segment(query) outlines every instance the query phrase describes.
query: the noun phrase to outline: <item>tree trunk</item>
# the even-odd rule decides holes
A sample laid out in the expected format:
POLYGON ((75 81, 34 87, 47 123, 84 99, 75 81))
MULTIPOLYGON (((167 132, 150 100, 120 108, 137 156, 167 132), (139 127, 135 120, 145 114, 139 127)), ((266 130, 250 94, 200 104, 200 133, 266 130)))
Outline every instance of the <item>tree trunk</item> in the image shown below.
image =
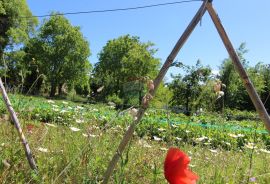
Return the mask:
POLYGON ((60 97, 63 93, 62 89, 63 85, 63 83, 62 83, 58 85, 58 94, 60 97))
POLYGON ((143 99, 143 93, 142 95, 143 91, 143 87, 140 81, 139 83, 139 95, 138 99, 139 101, 139 105, 141 105, 142 97, 143 99))
POLYGON ((57 84, 55 82, 51 82, 51 88, 50 93, 50 97, 54 97, 56 92, 57 84))

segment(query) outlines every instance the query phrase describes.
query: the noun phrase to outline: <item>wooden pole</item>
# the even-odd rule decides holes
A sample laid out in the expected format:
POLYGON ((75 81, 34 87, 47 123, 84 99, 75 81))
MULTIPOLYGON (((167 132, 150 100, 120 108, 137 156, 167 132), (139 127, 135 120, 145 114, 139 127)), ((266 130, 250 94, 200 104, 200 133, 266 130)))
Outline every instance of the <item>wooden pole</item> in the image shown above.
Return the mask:
POLYGON ((19 121, 15 112, 11 104, 7 94, 1 78, 0 79, 0 89, 6 106, 8 110, 12 120, 17 130, 21 141, 23 145, 24 150, 28 161, 31 168, 37 172, 37 167, 36 165, 33 157, 29 146, 25 137, 22 131, 19 121))
POLYGON ((207 3, 206 7, 211 17, 220 36, 232 60, 235 68, 236 70, 239 74, 250 97, 261 119, 264 123, 269 133, 270 133, 270 119, 268 114, 251 81, 248 76, 246 71, 241 63, 239 58, 230 40, 217 14, 212 5, 212 3, 207 3))
MULTIPOLYGON (((155 96, 154 95, 157 89, 169 68, 170 67, 179 51, 182 47, 196 26, 205 12, 206 8, 207 0, 205 0, 196 14, 176 44, 160 70, 159 74, 158 75, 154 81, 154 89, 148 91, 151 96, 155 96)), ((126 146, 130 140, 134 132, 136 125, 139 123, 143 116, 148 106, 149 100, 146 104, 142 102, 142 105, 137 114, 136 118, 131 124, 129 127, 120 143, 116 152, 109 164, 105 173, 103 177, 103 184, 107 184, 112 173, 116 165, 126 146)))

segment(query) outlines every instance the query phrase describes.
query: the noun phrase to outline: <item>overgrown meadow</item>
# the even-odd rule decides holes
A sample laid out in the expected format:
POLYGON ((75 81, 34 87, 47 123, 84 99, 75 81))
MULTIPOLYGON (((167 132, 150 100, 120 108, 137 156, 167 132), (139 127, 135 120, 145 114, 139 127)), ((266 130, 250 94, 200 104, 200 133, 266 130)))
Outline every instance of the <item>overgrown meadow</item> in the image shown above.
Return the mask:
MULTIPOLYGON (((99 104, 75 103, 70 101, 56 100, 18 95, 10 95, 11 101, 22 125, 25 134, 38 166, 38 174, 34 173, 29 166, 15 128, 11 122, 3 102, 1 100, 0 109, 1 116, 0 127, 0 183, 99 183, 102 179, 104 172, 132 118, 128 109, 118 110, 106 104, 99 104)), ((122 157, 111 179, 111 183, 166 183, 163 173, 163 162, 168 148, 173 146, 184 150, 191 158, 190 168, 200 176, 199 183, 205 184, 216 183, 269 183, 270 179, 269 167, 270 155, 270 139, 256 113, 235 111, 225 111, 220 114, 206 114, 202 113, 188 117, 182 114, 176 114, 168 110, 150 108, 137 128, 132 140, 122 157)))

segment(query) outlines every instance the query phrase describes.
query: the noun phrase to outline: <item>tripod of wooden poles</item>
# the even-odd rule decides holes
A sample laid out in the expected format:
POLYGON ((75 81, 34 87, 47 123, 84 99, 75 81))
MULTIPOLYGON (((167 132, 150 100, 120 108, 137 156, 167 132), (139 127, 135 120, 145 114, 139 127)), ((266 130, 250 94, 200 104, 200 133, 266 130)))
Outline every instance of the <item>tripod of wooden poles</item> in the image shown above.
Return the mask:
MULTIPOLYGON (((157 89, 175 58, 178 53, 206 11, 210 14, 212 20, 233 62, 234 67, 239 74, 249 95, 261 119, 264 123, 267 130, 270 132, 270 119, 268 114, 251 81, 248 76, 246 71, 241 63, 239 58, 217 14, 212 5, 212 0, 204 0, 201 6, 192 20, 184 32, 179 39, 171 52, 167 58, 154 82, 154 89, 150 89, 148 92, 152 97, 156 93, 157 89)), ((134 121, 133 121, 124 135, 112 159, 109 164, 105 173, 103 177, 103 184, 107 184, 112 174, 115 167, 125 148, 132 137, 136 126, 139 123, 148 107, 149 101, 153 98, 147 98, 148 101, 143 101, 141 106, 134 121)))
MULTIPOLYGON (((250 97, 261 119, 264 123, 267 130, 270 132, 270 119, 268 114, 253 85, 241 63, 239 58, 217 14, 212 5, 212 0, 204 0, 201 6, 192 20, 184 32, 179 39, 160 70, 160 71, 153 83, 153 87, 149 89, 148 93, 143 100, 142 104, 134 120, 129 127, 119 145, 112 159, 109 164, 107 169, 103 177, 103 184, 107 184, 114 169, 125 148, 132 137, 136 126, 139 123, 148 107, 148 105, 152 98, 155 94, 160 84, 174 60, 180 50, 206 11, 210 14, 212 20, 233 62, 234 66, 236 70, 239 74, 250 97)), ((17 130, 30 166, 34 170, 37 172, 37 167, 29 146, 25 137, 23 133, 18 119, 14 110, 11 105, 3 83, 0 77, 0 90, 2 94, 5 104, 10 114, 12 120, 17 130)))

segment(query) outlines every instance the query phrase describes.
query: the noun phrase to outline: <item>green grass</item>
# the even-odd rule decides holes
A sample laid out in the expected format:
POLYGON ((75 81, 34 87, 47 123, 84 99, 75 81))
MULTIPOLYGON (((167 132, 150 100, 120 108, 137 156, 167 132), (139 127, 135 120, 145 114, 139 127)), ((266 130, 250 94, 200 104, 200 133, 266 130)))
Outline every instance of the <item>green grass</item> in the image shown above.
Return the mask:
MULTIPOLYGON (((97 183, 101 181, 104 172, 132 118, 126 113, 118 114, 118 112, 105 105, 78 104, 69 101, 57 100, 52 103, 43 98, 29 97, 17 95, 11 95, 11 100, 19 116, 22 126, 31 148, 40 173, 36 175, 30 170, 14 126, 8 121, 4 105, 0 103, 0 109, 2 116, 0 123, 0 183, 97 183), (75 133, 69 128, 74 127, 81 129, 75 133), (3 160, 10 164, 10 168, 3 165, 3 160), (45 123, 55 124, 55 128, 45 123), (31 131, 29 125, 33 125, 31 131)), ((178 147, 186 152, 191 158, 191 169, 200 176, 199 184, 236 183, 248 183, 250 177, 255 177, 257 183, 269 183, 270 179, 270 154, 259 150, 267 149, 270 141, 267 134, 256 134, 252 131, 248 132, 241 129, 247 127, 253 129, 263 130, 263 126, 254 121, 227 121, 219 115, 204 115, 199 117, 195 116, 190 118, 180 114, 170 114, 169 122, 191 122, 196 125, 173 123, 171 128, 166 121, 167 112, 156 110, 149 110, 143 121, 138 127, 130 145, 123 155, 110 181, 112 183, 150 183, 166 183, 163 174, 163 162, 168 148, 172 146, 178 147), (239 129, 220 129, 200 126, 200 123, 211 125, 223 126, 229 124, 238 125, 239 129), (251 142, 255 142, 257 147, 254 151, 244 146, 251 142), (242 134, 245 136, 233 138, 231 134, 237 135, 242 134), (154 136, 161 138, 161 141, 155 141, 154 136), (203 140, 197 138, 208 137, 203 140)))

